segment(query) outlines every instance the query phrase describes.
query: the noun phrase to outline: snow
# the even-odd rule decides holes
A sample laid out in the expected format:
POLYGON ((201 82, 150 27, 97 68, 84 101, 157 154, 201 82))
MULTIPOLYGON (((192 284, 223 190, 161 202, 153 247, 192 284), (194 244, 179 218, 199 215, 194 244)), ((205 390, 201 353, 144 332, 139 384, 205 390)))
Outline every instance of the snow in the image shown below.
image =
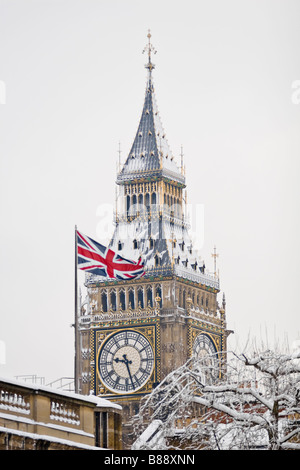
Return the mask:
POLYGON ((66 445, 79 448, 81 449, 90 450, 104 450, 104 449, 97 447, 76 442, 69 440, 58 438, 52 437, 54 436, 36 434, 18 430, 15 430, 8 428, 0 426, 0 432, 3 433, 8 433, 13 435, 32 439, 33 440, 44 440, 50 442, 57 443, 61 445, 66 445))
POLYGON ((90 395, 89 396, 85 395, 78 394, 71 392, 62 391, 51 387, 43 386, 35 384, 29 384, 20 380, 8 379, 0 377, 0 382, 1 382, 16 386, 20 386, 26 388, 37 391, 44 391, 58 395, 71 398, 75 398, 79 400, 95 404, 96 406, 103 407, 113 408, 115 409, 122 410, 122 407, 119 405, 101 397, 90 395))
POLYGON ((153 450, 161 448, 161 443, 163 436, 163 425, 162 421, 157 419, 158 420, 153 420, 150 424, 134 443, 132 446, 132 450, 138 450, 148 448, 153 450))
POLYGON ((151 431, 151 427, 144 429, 143 416, 153 416, 153 420, 164 416, 164 420, 159 430, 166 442, 174 436, 183 444, 184 448, 197 448, 204 445, 208 449, 295 449, 300 450, 299 403, 300 379, 298 362, 300 358, 299 348, 291 354, 284 354, 271 351, 257 352, 251 357, 227 353, 227 369, 222 380, 204 383, 201 379, 201 367, 206 367, 205 359, 197 361, 197 368, 195 368, 195 359, 188 362, 168 375, 145 400, 136 424, 136 428, 141 427, 141 439, 135 444, 147 449, 147 439, 151 431), (201 409, 206 410, 200 419, 194 414, 195 404, 201 405, 201 409))

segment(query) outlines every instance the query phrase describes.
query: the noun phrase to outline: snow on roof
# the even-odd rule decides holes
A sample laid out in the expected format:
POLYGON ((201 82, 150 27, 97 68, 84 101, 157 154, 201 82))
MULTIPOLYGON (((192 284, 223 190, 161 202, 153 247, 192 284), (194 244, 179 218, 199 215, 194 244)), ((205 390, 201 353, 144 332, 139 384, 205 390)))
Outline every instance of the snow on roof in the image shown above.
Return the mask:
POLYGON ((47 386, 39 385, 30 383, 30 384, 24 381, 13 379, 0 377, 0 381, 15 386, 19 386, 33 390, 54 393, 58 395, 83 401, 95 404, 96 406, 103 407, 114 408, 120 410, 123 408, 121 406, 106 399, 98 396, 90 395, 83 395, 71 392, 64 391, 47 386))

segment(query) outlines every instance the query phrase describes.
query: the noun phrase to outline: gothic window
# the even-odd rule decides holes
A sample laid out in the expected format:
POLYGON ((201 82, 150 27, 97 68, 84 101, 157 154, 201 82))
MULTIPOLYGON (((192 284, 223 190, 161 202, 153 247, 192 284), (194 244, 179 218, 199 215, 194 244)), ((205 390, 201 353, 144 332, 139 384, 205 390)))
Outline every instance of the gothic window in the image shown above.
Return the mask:
POLYGON ((151 203, 152 205, 156 205, 156 193, 152 193, 151 198, 151 203))
POLYGON ((179 200, 177 197, 177 201, 176 212, 179 217, 180 215, 180 205, 179 200))
POLYGON ((108 293, 104 292, 101 294, 101 298, 102 308, 103 312, 107 312, 108 308, 107 299, 107 294, 108 293))
POLYGON ((150 207, 150 196, 148 192, 145 196, 145 204, 148 211, 150 207))
POLYGON ((120 240, 118 243, 118 249, 119 251, 122 250, 123 246, 122 242, 120 240))
POLYGON ((125 293, 122 289, 120 292, 119 298, 120 300, 120 306, 122 310, 126 310, 126 306, 125 293))
POLYGON ((151 307, 153 307, 153 300, 152 289, 153 288, 149 287, 147 289, 147 305, 151 307))
POLYGON ((160 257, 157 255, 156 254, 154 258, 155 266, 155 267, 159 267, 161 263, 160 257))
POLYGON ((141 210, 143 205, 143 194, 139 194, 138 199, 139 206, 139 210, 141 210))
POLYGON ((126 200, 126 208, 127 214, 129 213, 130 209, 130 197, 131 196, 127 195, 126 200))
POLYGON ((144 293, 142 288, 141 287, 138 291, 138 306, 142 308, 144 308, 144 293))
POLYGON ((171 211, 174 211, 174 205, 173 198, 174 197, 170 196, 170 207, 171 211))
POLYGON ((113 311, 116 311, 116 295, 115 291, 112 291, 110 295, 110 304, 113 311))
POLYGON ((162 292, 161 287, 162 286, 158 285, 155 290, 155 297, 159 297, 160 298, 160 302, 159 303, 160 307, 162 307, 162 292))
POLYGON ((135 194, 132 197, 132 201, 133 211, 134 215, 137 211, 137 198, 135 194))
POLYGON ((134 292, 135 291, 131 290, 129 292, 129 304, 132 309, 135 309, 135 305, 134 292))
POLYGON ((134 240, 133 241, 133 248, 136 249, 138 248, 138 243, 136 239, 134 240))
POLYGON ((149 241, 149 248, 152 249, 154 248, 154 241, 150 236, 149 241))

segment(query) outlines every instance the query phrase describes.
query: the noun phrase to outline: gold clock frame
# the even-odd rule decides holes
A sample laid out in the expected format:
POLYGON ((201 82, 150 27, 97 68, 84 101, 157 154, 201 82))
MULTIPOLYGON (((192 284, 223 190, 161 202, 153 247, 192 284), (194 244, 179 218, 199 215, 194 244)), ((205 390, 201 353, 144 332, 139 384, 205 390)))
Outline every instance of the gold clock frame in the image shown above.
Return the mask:
POLYGON ((91 388, 95 394, 111 398, 120 398, 125 397, 128 399, 147 394, 152 392, 155 383, 160 381, 160 324, 157 317, 155 318, 149 318, 146 324, 143 322, 130 325, 118 322, 118 325, 107 325, 103 326, 99 325, 95 328, 91 337, 91 388), (154 362, 151 374, 147 382, 140 388, 136 391, 131 393, 120 393, 112 392, 101 380, 98 365, 98 360, 101 349, 110 336, 125 331, 134 331, 144 336, 149 342, 153 350, 154 362))

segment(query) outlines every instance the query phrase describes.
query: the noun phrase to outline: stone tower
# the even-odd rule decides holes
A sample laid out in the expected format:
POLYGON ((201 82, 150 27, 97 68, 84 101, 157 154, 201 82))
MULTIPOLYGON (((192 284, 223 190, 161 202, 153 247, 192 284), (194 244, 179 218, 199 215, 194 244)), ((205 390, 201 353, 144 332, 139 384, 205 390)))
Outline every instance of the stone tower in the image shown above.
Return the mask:
POLYGON ((216 357, 221 357, 226 350, 227 335, 224 297, 220 308, 217 301, 219 290, 219 280, 215 274, 208 274, 200 257, 193 249, 184 208, 184 195, 186 184, 183 165, 179 168, 166 139, 156 103, 153 79, 152 46, 149 33, 146 50, 148 54, 146 91, 142 113, 132 147, 124 164, 117 175, 118 195, 118 205, 115 217, 115 227, 109 248, 126 258, 136 260, 141 256, 145 264, 145 276, 134 280, 103 279, 92 274, 86 274, 87 300, 81 306, 78 321, 78 354, 79 388, 81 393, 100 395, 123 405, 124 420, 136 413, 140 399, 147 394, 171 371, 183 364, 194 354, 217 353, 216 357))

